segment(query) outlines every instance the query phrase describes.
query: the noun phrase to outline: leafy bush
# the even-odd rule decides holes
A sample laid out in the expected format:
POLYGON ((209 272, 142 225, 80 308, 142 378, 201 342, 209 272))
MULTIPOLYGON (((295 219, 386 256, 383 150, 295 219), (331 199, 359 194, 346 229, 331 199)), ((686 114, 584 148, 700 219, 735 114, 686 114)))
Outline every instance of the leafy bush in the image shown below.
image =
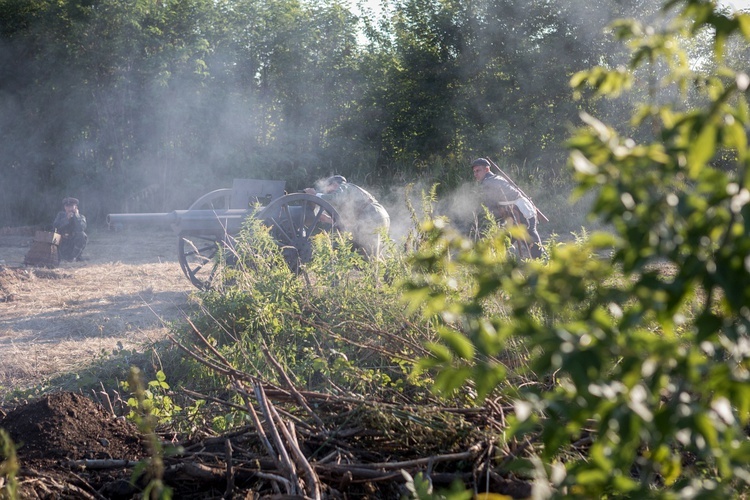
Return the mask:
MULTIPOLYGON (((353 250, 348 235, 322 235, 315 239, 314 259, 297 275, 282 261, 278 247, 262 224, 251 218, 238 238, 234 249, 237 264, 223 275, 223 287, 201 294, 202 314, 193 321, 196 330, 238 370, 277 385, 284 385, 284 376, 301 389, 342 394, 370 395, 390 400, 422 392, 428 394, 426 381, 410 380, 411 361, 427 352, 420 346, 429 329, 413 323, 405 313, 394 277, 404 275, 405 264, 400 256, 380 262, 368 262, 353 250)), ((192 332, 182 342, 195 346, 192 332)), ((215 380, 208 375, 204 378, 208 382, 215 380)))
MULTIPOLYGON (((677 104, 647 103, 633 116, 632 129, 659 129, 651 142, 639 143, 585 114, 585 126, 570 140, 570 159, 581 194, 594 193, 592 213, 613 226, 613 233, 593 233, 582 241, 554 246, 548 265, 508 259, 501 237, 473 244, 438 220, 425 223, 429 244, 413 257, 420 274, 408 286, 412 305, 439 319, 441 342, 430 347, 433 356, 422 359, 422 369, 438 369, 437 387, 446 392, 467 385, 475 388, 479 400, 499 390, 516 404, 508 439, 524 441, 537 458, 514 465, 538 476, 539 491, 555 496, 596 498, 609 495, 735 497, 749 492, 750 443, 746 430, 750 413, 750 308, 750 203, 747 137, 749 117, 746 94, 750 78, 724 67, 717 75, 695 75, 686 64, 673 66, 668 84, 703 92, 706 107, 679 111, 677 104), (517 338, 529 349, 528 365, 512 371, 501 358, 517 338), (736 169, 728 173, 710 164, 719 149, 735 151, 736 169), (456 293, 455 274, 469 275, 472 293, 468 297, 456 293), (486 308, 488 298, 504 297, 505 312, 489 314, 486 308), (527 376, 535 382, 518 384, 517 376, 527 376)), ((633 48, 631 71, 642 65, 687 61, 673 42, 690 31, 652 33, 632 23, 620 23, 615 32, 633 48)), ((692 31, 709 26, 715 34, 717 61, 721 42, 741 28, 750 37, 750 20, 746 15, 730 20, 715 12, 709 3, 687 1, 680 15, 692 31)), ((629 79, 611 78, 608 70, 600 68, 574 77, 574 85, 593 84, 601 94, 618 94, 629 79)))

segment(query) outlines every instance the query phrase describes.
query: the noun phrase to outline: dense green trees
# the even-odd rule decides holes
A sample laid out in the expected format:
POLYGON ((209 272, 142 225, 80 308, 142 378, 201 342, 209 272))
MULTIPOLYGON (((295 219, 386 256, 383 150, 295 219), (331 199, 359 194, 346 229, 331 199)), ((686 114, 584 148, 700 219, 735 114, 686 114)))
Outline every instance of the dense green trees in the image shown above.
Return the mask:
POLYGON ((297 189, 334 170, 374 184, 387 184, 394 174, 430 176, 434 163, 457 167, 476 154, 490 154, 540 177, 561 176, 564 154, 561 145, 580 107, 588 109, 596 103, 571 99, 568 78, 593 63, 615 64, 603 26, 615 16, 637 12, 647 16, 656 7, 640 0, 618 2, 550 1, 483 0, 476 2, 397 0, 390 5, 389 16, 358 16, 337 1, 250 0, 0 0, 0 169, 4 180, 0 188, 0 225, 45 222, 61 197, 72 193, 84 200, 84 210, 94 222, 110 211, 122 209, 127 199, 137 197, 139 211, 182 208, 211 188, 228 186, 234 176, 287 179, 289 189, 297 189), (159 193, 151 198, 137 195, 159 193))

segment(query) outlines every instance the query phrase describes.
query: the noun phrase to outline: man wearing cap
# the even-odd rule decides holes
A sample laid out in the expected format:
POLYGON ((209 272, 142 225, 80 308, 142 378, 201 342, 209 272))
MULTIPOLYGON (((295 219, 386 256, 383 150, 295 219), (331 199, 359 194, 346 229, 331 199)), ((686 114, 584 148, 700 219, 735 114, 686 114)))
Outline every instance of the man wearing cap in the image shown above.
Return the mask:
POLYGON ((320 183, 320 189, 309 188, 305 189, 306 193, 316 195, 328 201, 338 212, 344 229, 352 233, 354 244, 365 252, 369 258, 378 258, 381 254, 381 234, 387 234, 390 226, 390 217, 384 207, 369 192, 354 184, 347 182, 346 178, 341 175, 333 175, 320 183))
POLYGON ((58 251, 61 259, 71 261, 75 260, 82 261, 82 253, 87 243, 87 235, 85 232, 87 224, 85 216, 79 213, 78 205, 80 200, 70 197, 63 198, 63 206, 64 210, 58 213, 53 223, 53 228, 62 236, 58 251))
POLYGON ((495 217, 503 220, 507 217, 511 218, 517 223, 525 223, 529 237, 525 242, 528 246, 531 257, 536 258, 542 257, 544 252, 542 243, 537 228, 537 210, 533 203, 511 182, 502 175, 493 174, 490 169, 491 163, 486 158, 477 158, 471 164, 475 180, 480 183, 482 195, 482 202, 495 217))

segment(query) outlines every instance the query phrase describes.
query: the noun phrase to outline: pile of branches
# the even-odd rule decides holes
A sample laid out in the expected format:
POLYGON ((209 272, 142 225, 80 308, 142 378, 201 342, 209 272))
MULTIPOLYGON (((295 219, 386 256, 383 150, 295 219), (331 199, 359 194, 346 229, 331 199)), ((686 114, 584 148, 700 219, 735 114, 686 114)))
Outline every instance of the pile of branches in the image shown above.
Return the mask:
POLYGON ((252 424, 222 436, 205 434, 179 444, 179 454, 164 457, 163 482, 175 488, 179 498, 204 497, 209 487, 214 495, 231 498, 241 492, 292 498, 396 498, 409 494, 416 481, 436 490, 459 487, 476 492, 493 492, 516 498, 528 498, 531 494, 531 482, 505 471, 510 462, 528 451, 529 442, 504 441, 500 436, 507 427, 505 418, 511 408, 498 400, 486 401, 483 407, 463 408, 442 406, 437 403, 393 403, 353 395, 341 396, 297 389, 278 362, 268 350, 264 350, 269 364, 275 368, 282 383, 273 384, 237 370, 195 329, 200 345, 187 347, 172 337, 173 342, 190 357, 229 381, 230 390, 222 398, 183 389, 188 397, 216 404, 246 415, 252 424))
MULTIPOLYGON (((160 494, 170 489, 174 498, 256 498, 315 499, 366 498, 370 499, 425 498, 424 492, 444 490, 502 494, 512 498, 529 498, 532 493, 531 478, 516 475, 513 460, 528 457, 533 443, 504 438, 512 406, 497 399, 486 400, 482 407, 454 404, 412 393, 396 400, 386 400, 383 394, 361 396, 350 392, 333 394, 297 388, 281 365, 267 347, 262 349, 266 360, 277 376, 274 383, 237 369, 215 346, 194 329, 199 342, 189 347, 172 338, 179 349, 225 382, 221 391, 182 389, 184 397, 205 403, 203 416, 191 421, 190 437, 179 437, 175 430, 155 424, 156 415, 141 408, 140 416, 151 423, 135 420, 139 427, 130 434, 134 440, 144 436, 147 447, 144 459, 114 455, 108 458, 92 458, 98 454, 86 451, 81 459, 46 461, 38 471, 25 465, 16 475, 21 498, 127 499, 134 498, 166 498, 160 494), (231 415, 243 423, 219 434, 206 425, 212 416, 231 415)), ((79 456, 88 448, 89 437, 81 435, 82 442, 71 448, 79 456)), ((106 396, 102 402, 115 415, 112 402, 106 396)))

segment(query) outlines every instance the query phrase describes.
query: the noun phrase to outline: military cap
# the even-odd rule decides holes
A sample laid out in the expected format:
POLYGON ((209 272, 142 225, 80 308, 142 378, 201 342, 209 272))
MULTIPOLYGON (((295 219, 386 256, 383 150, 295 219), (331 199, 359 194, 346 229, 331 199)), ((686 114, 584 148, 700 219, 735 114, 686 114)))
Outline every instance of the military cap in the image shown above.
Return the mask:
POLYGON ((328 178, 327 181, 328 184, 335 182, 339 184, 342 184, 347 182, 345 177, 341 175, 335 175, 328 178))

